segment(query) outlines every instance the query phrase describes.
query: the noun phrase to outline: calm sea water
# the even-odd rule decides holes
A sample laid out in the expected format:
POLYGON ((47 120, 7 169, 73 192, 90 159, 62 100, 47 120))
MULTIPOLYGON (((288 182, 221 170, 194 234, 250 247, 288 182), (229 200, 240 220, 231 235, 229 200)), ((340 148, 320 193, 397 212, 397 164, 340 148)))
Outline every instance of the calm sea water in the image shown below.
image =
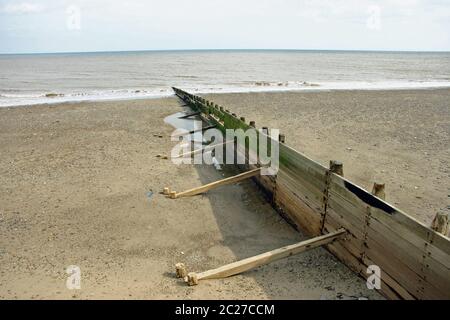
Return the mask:
POLYGON ((66 54, 14 55, 0 55, 0 106, 6 106, 71 101, 136 98, 168 96, 173 94, 171 87, 177 86, 197 93, 296 90, 378 89, 450 87, 450 53, 350 52, 316 51, 161 51, 153 52, 80 53, 66 54))

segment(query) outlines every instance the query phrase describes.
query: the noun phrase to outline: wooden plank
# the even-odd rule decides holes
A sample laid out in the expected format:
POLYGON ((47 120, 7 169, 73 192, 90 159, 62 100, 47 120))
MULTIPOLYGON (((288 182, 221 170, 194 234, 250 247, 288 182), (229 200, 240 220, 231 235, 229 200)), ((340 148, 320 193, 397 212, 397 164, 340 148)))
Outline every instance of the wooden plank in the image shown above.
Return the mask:
POLYGON ((340 229, 335 232, 310 239, 302 242, 277 249, 252 257, 228 264, 218 268, 198 273, 188 273, 188 281, 189 285, 197 285, 199 280, 214 279, 224 278, 232 276, 266 264, 287 257, 330 243, 336 240, 344 237, 347 233, 345 229, 340 229))
POLYGON ((300 198, 307 203, 311 207, 315 209, 319 213, 322 211, 324 194, 325 183, 322 188, 317 188, 310 184, 309 184, 307 180, 299 179, 300 178, 295 179, 287 172, 281 168, 278 172, 277 179, 277 183, 284 185, 287 189, 291 191, 298 198, 300 198))
POLYGON ((373 242, 371 242, 366 249, 364 258, 368 258, 376 265, 381 268, 382 272, 387 274, 412 295, 417 295, 419 289, 419 285, 422 278, 420 274, 414 270, 406 263, 402 259, 403 256, 397 256, 390 251, 388 247, 382 247, 373 242))
POLYGON ((278 173, 276 184, 276 190, 274 198, 276 205, 284 211, 301 229, 306 231, 309 235, 313 236, 321 234, 321 214, 323 203, 323 191, 310 187, 306 187, 297 181, 291 178, 285 171, 280 169, 278 173))
POLYGON ((438 262, 442 264, 444 266, 448 268, 450 268, 450 255, 448 255, 437 247, 435 245, 434 247, 434 242, 429 244, 428 243, 427 249, 429 256, 434 259, 438 262))
POLYGON ((320 174, 319 178, 325 175, 328 169, 317 162, 307 157, 307 156, 285 144, 279 144, 280 158, 280 165, 285 165, 288 169, 290 165, 296 166, 301 165, 308 167, 310 172, 316 172, 320 174))
POLYGON ((176 135, 173 135, 173 137, 179 137, 192 134, 199 132, 202 132, 211 129, 216 128, 216 125, 208 125, 210 126, 203 127, 200 129, 193 130, 188 132, 181 133, 176 135))
POLYGON ((183 192, 171 194, 171 198, 175 199, 177 198, 197 195, 208 191, 214 188, 221 186, 235 183, 252 177, 260 174, 261 168, 258 168, 253 170, 231 177, 217 181, 204 185, 200 187, 194 188, 183 192))
POLYGON ((444 266, 435 260, 427 256, 424 261, 424 273, 426 282, 431 286, 444 293, 446 293, 446 298, 450 298, 450 269, 444 266))
POLYGON ((349 233, 353 235, 353 236, 363 242, 364 236, 364 230, 362 224, 356 224, 354 220, 348 219, 344 219, 344 217, 336 212, 333 208, 328 207, 326 216, 324 226, 328 226, 328 229, 332 228, 337 229, 342 227, 347 229, 349 233))
MULTIPOLYGON (((405 289, 402 285, 399 284, 397 280, 389 275, 385 270, 381 270, 381 275, 380 277, 382 281, 381 291, 384 293, 391 291, 395 293, 400 299, 411 300, 415 300, 419 297, 414 293, 411 293, 405 289)), ((364 257, 363 261, 364 265, 370 266, 375 265, 377 264, 368 257, 364 257)), ((389 295, 386 296, 390 298, 389 295)))
POLYGON ((375 220, 371 220, 368 230, 367 237, 367 245, 372 247, 372 245, 388 255, 397 257, 417 273, 421 274, 423 256, 426 241, 423 241, 421 247, 416 246, 397 233, 393 232, 375 220))
POLYGON ((321 234, 321 215, 315 208, 310 206, 309 202, 300 195, 291 191, 281 182, 277 181, 276 189, 274 199, 276 206, 285 214, 289 217, 289 220, 293 221, 298 228, 311 236, 316 236, 321 234))

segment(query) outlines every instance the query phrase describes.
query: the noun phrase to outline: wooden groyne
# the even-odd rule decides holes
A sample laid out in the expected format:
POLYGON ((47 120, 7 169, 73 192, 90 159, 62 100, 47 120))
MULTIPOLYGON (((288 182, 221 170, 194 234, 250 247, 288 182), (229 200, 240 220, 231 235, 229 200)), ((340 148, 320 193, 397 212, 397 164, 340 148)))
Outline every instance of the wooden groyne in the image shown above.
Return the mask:
MULTIPOLYGON (((439 214, 433 224, 433 228, 425 225, 388 203, 384 199, 384 185, 375 183, 372 194, 343 177, 343 164, 332 160, 329 169, 290 147, 284 143, 285 136, 280 136, 279 153, 279 170, 277 176, 259 176, 253 177, 269 196, 274 207, 290 222, 297 228, 308 235, 315 237, 345 228, 349 234, 346 238, 326 245, 327 249, 357 274, 367 279, 372 276, 371 266, 380 267, 381 292, 389 299, 450 299, 450 239, 445 235, 448 230, 448 219, 445 214, 439 214)), ((257 125, 252 121, 247 124, 244 118, 240 118, 218 105, 201 97, 173 88, 177 96, 212 125, 221 130, 230 129, 249 129, 257 125)))

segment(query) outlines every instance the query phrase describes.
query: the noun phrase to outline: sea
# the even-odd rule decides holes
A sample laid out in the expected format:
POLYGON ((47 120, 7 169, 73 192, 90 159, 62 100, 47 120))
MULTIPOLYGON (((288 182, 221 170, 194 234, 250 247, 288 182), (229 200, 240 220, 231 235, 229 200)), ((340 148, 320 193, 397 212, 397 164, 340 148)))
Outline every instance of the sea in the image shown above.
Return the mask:
POLYGON ((94 100, 108 100, 164 97, 173 95, 173 86, 199 94, 206 93, 254 92, 267 91, 303 91, 336 90, 420 89, 450 87, 450 52, 384 52, 285 50, 191 50, 189 51, 157 51, 113 52, 0 55, 0 107, 94 100))

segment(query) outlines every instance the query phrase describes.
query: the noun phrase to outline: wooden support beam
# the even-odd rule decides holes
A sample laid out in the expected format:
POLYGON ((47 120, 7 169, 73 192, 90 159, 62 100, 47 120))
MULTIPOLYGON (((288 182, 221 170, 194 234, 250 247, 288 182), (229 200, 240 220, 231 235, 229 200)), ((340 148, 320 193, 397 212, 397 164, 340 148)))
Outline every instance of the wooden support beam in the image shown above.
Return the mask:
POLYGON ((245 179, 247 179, 260 174, 261 168, 256 168, 258 169, 251 170, 244 173, 239 174, 235 176, 224 179, 204 185, 200 187, 195 188, 182 192, 178 193, 170 192, 170 198, 174 199, 182 197, 192 196, 204 193, 214 188, 225 185, 232 184, 236 183, 245 179))
POLYGON ((201 112, 196 112, 189 114, 179 117, 179 119, 183 119, 188 118, 194 116, 196 116, 201 114, 201 112))
POLYGON ((174 135, 174 137, 178 137, 192 134, 199 132, 205 131, 213 128, 216 128, 216 125, 211 125, 209 126, 203 127, 200 129, 198 129, 183 133, 176 135, 174 135))
POLYGON ((290 256, 330 243, 340 238, 344 237, 348 232, 342 228, 334 232, 294 244, 277 249, 252 257, 228 264, 224 266, 214 269, 199 273, 192 272, 188 274, 187 279, 188 285, 197 285, 200 280, 224 278, 232 276, 269 263, 290 256))
POLYGON ((212 145, 208 145, 204 148, 200 148, 196 150, 182 154, 172 158, 183 158, 187 156, 191 156, 204 151, 208 151, 208 149, 212 149, 218 146, 220 146, 228 144, 234 142, 233 140, 231 140, 218 144, 212 145))
POLYGON ((436 214, 436 215, 432 223, 431 228, 437 232, 438 232, 446 236, 448 235, 450 228, 450 216, 449 218, 450 213, 444 212, 445 211, 441 211, 436 214))

